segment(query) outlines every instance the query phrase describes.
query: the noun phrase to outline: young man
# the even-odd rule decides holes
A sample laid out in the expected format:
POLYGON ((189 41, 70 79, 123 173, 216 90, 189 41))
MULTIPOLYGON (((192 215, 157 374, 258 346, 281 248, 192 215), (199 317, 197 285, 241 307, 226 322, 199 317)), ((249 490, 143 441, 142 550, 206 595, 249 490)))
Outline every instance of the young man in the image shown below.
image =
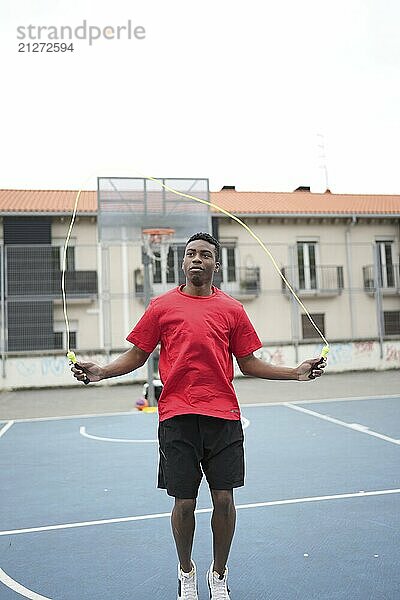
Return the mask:
POLYGON ((159 367, 160 375, 164 387, 158 403, 159 421, 159 464, 158 487, 165 489, 175 500, 171 518, 172 529, 178 556, 178 600, 198 600, 196 567, 191 557, 195 525, 194 513, 199 486, 204 472, 209 486, 213 505, 211 522, 213 537, 213 561, 207 574, 211 600, 230 600, 227 584, 227 561, 235 528, 236 514, 233 497, 233 489, 244 484, 243 434, 238 403, 233 386, 233 355, 244 374, 259 378, 308 381, 322 375, 326 363, 318 358, 305 361, 296 368, 272 366, 256 358, 253 353, 262 345, 241 304, 212 285, 214 273, 219 270, 219 242, 209 234, 197 233, 187 241, 182 267, 186 277, 186 284, 153 299, 142 317, 127 338, 133 344, 132 348, 104 368, 86 361, 72 367, 73 374, 81 382, 86 375, 93 382, 131 372, 143 365, 157 344, 161 344, 159 367))

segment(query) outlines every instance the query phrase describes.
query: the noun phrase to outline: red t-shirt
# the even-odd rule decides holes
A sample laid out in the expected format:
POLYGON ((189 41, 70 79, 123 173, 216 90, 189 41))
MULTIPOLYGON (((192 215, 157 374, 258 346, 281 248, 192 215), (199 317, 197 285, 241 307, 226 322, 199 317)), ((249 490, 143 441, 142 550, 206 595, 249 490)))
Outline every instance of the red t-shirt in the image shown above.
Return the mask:
POLYGON ((158 402, 159 421, 178 415, 191 413, 211 416, 234 420, 240 419, 240 412, 238 402, 232 383, 234 372, 232 355, 243 357, 260 348, 262 345, 241 303, 213 286, 213 295, 205 297, 191 296, 182 292, 180 288, 175 288, 160 296, 153 299, 142 317, 126 339, 146 352, 151 353, 161 341, 159 365, 160 377, 164 387, 158 402))

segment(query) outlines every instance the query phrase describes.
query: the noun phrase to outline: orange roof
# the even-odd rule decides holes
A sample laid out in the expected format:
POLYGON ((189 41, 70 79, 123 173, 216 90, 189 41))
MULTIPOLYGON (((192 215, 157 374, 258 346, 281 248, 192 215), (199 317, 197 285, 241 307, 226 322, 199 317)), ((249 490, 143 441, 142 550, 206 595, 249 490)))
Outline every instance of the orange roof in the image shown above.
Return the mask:
POLYGON ((288 192, 238 192, 234 190, 222 190, 218 192, 211 192, 211 201, 234 214, 255 215, 253 214, 274 215, 363 215, 381 214, 400 215, 400 195, 347 195, 327 193, 319 194, 304 191, 288 192))
MULTIPOLYGON (((72 212, 78 191, 64 190, 0 190, 0 213, 49 213, 64 214, 72 212)), ((97 192, 93 191, 82 191, 78 203, 78 213, 97 213, 97 192)))
MULTIPOLYGON (((348 195, 327 193, 323 194, 315 194, 307 191, 285 192, 240 192, 233 190, 222 190, 218 192, 210 192, 210 201, 237 215, 328 215, 381 215, 400 216, 400 195, 348 195)), ((0 214, 41 213, 67 214, 72 212, 77 194, 77 190, 0 190, 0 214)), ((79 199, 78 208, 78 214, 97 214, 97 191, 82 191, 79 199)), ((212 209, 213 213, 220 214, 217 209, 212 209)))

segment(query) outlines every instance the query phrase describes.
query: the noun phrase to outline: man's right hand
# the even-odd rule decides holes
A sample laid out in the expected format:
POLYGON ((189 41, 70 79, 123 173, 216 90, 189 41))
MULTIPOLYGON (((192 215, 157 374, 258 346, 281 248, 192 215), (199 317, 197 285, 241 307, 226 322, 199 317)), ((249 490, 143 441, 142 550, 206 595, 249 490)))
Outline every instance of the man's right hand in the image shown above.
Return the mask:
POLYGON ((102 367, 94 363, 90 362, 77 362, 70 368, 75 378, 79 381, 84 382, 86 377, 90 382, 95 382, 99 381, 103 379, 102 374, 102 367))

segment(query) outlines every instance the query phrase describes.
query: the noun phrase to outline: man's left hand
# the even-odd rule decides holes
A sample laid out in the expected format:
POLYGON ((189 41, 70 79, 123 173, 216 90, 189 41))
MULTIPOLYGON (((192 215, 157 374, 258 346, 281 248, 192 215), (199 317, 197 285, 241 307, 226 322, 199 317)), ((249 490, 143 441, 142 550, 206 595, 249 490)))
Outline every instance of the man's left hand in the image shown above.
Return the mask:
POLYGON ((296 369, 297 373, 297 379, 300 381, 309 381, 319 377, 323 374, 327 363, 326 359, 322 359, 320 357, 315 359, 309 359, 300 364, 296 369))

